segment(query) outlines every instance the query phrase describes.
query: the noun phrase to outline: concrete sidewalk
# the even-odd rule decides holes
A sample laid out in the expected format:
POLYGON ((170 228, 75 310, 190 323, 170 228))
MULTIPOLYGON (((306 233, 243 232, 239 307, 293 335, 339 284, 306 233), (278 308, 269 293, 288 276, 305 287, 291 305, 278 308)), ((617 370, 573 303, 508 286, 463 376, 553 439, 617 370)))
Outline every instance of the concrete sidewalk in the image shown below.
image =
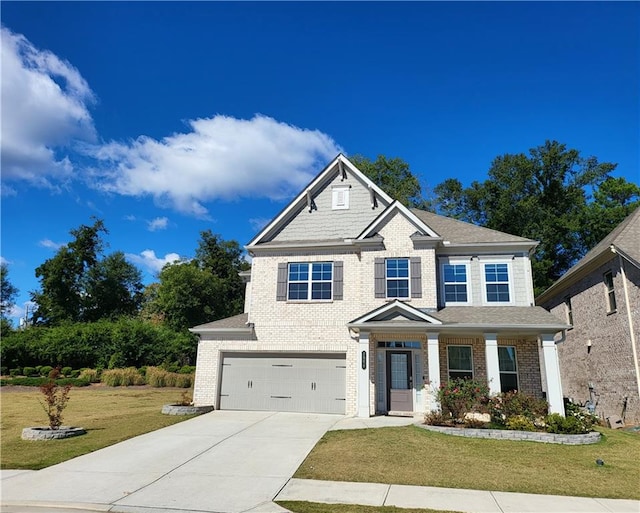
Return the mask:
POLYGON ((640 513, 640 501, 542 495, 443 488, 366 483, 341 482, 291 479, 274 500, 279 501, 304 501, 324 503, 355 504, 374 506, 395 506, 401 508, 430 509, 470 513, 640 513))

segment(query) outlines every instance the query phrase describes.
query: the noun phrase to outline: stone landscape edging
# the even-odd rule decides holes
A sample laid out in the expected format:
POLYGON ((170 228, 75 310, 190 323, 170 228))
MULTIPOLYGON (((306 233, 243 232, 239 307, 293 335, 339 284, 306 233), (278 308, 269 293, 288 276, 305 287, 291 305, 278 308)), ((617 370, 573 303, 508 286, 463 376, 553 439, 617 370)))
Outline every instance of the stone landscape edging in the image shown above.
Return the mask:
POLYGON ((571 445, 578 445, 593 444, 600 441, 601 436, 599 432, 594 431, 584 434, 558 434, 538 432, 532 432, 512 430, 488 429, 466 428, 461 428, 420 424, 415 424, 419 427, 432 431, 457 436, 472 438, 477 438, 519 441, 531 441, 538 442, 571 445))
POLYGON ((163 406, 162 413, 168 415, 193 415, 206 413, 210 412, 214 410, 214 406, 200 406, 182 405, 168 404, 163 406))
POLYGON ((79 427, 61 426, 57 429, 52 429, 48 427, 28 427, 23 429, 21 438, 25 440, 46 440, 63 439, 78 436, 86 433, 85 429, 79 427))

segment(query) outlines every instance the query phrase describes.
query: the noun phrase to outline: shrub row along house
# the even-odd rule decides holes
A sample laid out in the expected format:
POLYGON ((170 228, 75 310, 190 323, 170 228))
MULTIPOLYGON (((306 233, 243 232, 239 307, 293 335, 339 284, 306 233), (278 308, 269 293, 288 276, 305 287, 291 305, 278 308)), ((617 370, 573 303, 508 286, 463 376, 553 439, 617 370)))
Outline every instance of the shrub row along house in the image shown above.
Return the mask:
POLYGON ((580 404, 585 404, 603 419, 617 417, 627 423, 640 424, 640 370, 638 348, 640 341, 640 208, 638 208, 590 251, 559 280, 537 298, 537 303, 573 326, 566 334, 566 342, 558 346, 564 394, 580 404))
POLYGON ((534 303, 530 255, 537 242, 403 206, 384 192, 340 154, 246 246, 252 258, 251 273, 246 273, 247 285, 245 314, 191 328, 200 337, 194 393, 194 404, 231 409, 337 413, 365 417, 377 414, 420 414, 437 407, 436 392, 440 384, 452 378, 471 377, 487 381, 492 393, 516 389, 549 400, 550 411, 564 414, 556 341, 561 339, 569 325, 534 303))

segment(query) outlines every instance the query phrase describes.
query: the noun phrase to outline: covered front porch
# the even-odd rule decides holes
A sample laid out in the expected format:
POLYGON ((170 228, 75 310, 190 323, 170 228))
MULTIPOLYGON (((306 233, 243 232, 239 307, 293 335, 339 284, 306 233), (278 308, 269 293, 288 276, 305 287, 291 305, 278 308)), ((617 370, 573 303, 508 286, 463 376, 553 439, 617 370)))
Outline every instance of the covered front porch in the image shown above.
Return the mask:
POLYGON ((403 415, 419 415, 438 408, 437 391, 441 383, 457 378, 470 378, 487 381, 492 394, 513 390, 548 399, 550 411, 565 415, 556 346, 556 340, 566 327, 547 312, 536 307, 477 307, 470 311, 465 307, 448 308, 435 312, 425 311, 395 300, 351 322, 348 326, 358 344, 358 367, 357 408, 358 416, 367 417, 378 414, 403 415), (523 323, 524 318, 531 319, 523 323))

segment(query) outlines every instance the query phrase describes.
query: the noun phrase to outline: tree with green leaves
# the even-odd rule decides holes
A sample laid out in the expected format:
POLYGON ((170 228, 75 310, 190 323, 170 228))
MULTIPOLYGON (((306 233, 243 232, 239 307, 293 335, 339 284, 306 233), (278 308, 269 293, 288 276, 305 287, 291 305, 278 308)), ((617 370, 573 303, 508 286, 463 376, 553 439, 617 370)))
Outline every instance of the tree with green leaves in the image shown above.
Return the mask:
POLYGON ((192 260, 173 263, 164 267, 159 275, 159 283, 146 295, 147 299, 144 309, 144 315, 148 318, 162 319, 170 327, 177 330, 184 329, 237 314, 243 311, 244 286, 238 272, 249 268, 249 264, 242 259, 242 250, 236 241, 226 241, 209 230, 202 232, 195 256, 192 260))
POLYGON ((11 329, 11 323, 8 318, 9 313, 15 305, 15 300, 19 291, 8 279, 9 269, 7 263, 1 263, 0 268, 0 333, 5 333, 11 329))
POLYGON ((31 293, 32 301, 38 304, 33 318, 39 323, 46 325, 57 325, 64 322, 92 321, 137 313, 142 297, 141 273, 136 267, 125 260, 123 253, 119 252, 103 257, 104 242, 101 235, 108 233, 102 220, 96 219, 92 226, 83 225, 70 231, 74 240, 59 249, 55 256, 47 260, 36 269, 36 276, 40 281, 41 289, 31 293))
POLYGON ((636 185, 610 176, 616 165, 608 162, 601 163, 594 157, 583 158, 578 151, 556 141, 546 141, 544 145, 531 149, 528 154, 505 154, 494 159, 485 182, 475 181, 466 189, 458 179, 448 179, 435 188, 437 211, 443 214, 493 229, 540 241, 532 260, 536 296, 560 277, 597 242, 603 238, 639 204, 640 191, 636 185))
POLYGON ((425 208, 425 200, 422 195, 422 189, 419 181, 411 171, 408 163, 399 158, 388 158, 383 155, 379 155, 375 161, 361 155, 354 155, 348 159, 361 171, 369 178, 394 199, 398 200, 407 207, 425 208))

